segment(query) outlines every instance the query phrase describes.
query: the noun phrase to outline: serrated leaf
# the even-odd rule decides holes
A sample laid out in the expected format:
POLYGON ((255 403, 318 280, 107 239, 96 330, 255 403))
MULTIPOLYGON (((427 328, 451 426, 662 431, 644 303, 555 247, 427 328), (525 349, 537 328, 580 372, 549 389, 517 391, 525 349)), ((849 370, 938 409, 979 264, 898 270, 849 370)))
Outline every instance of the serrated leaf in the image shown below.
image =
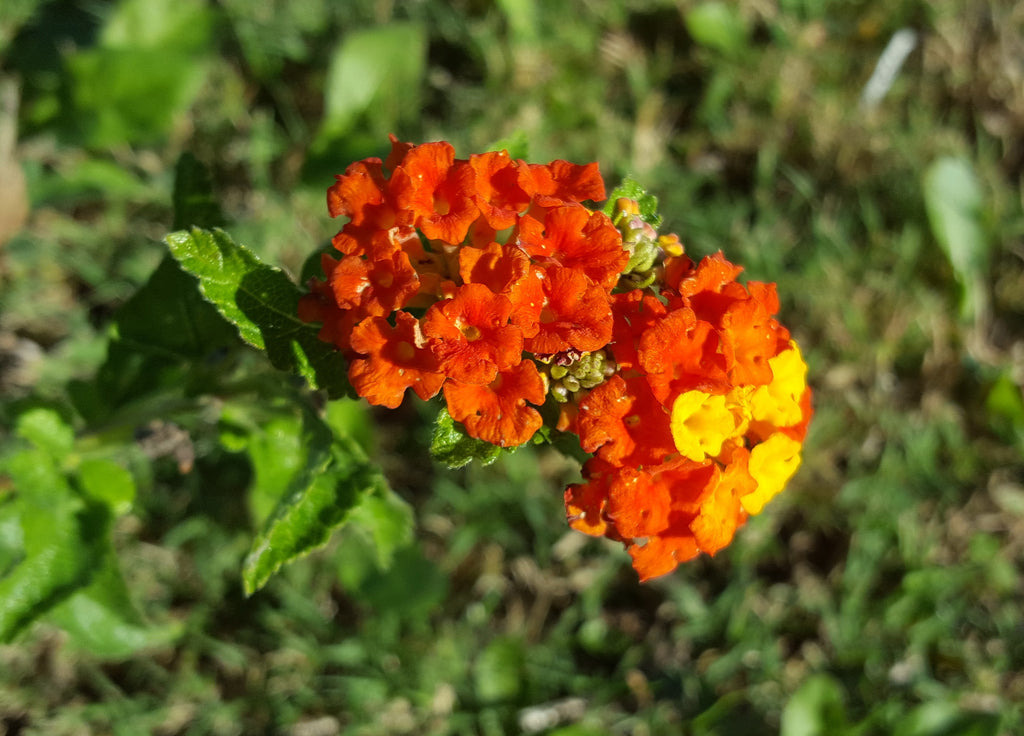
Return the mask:
POLYGON ((193 228, 189 231, 180 231, 167 236, 166 241, 174 257, 184 269, 198 278, 202 293, 228 321, 235 325, 243 340, 266 352, 272 364, 277 368, 302 375, 315 387, 325 390, 332 399, 345 395, 348 389, 345 361, 334 348, 318 338, 318 327, 302 322, 297 316, 299 300, 303 294, 284 272, 261 262, 250 250, 234 242, 225 231, 193 228))
POLYGON ((493 463, 502 453, 502 448, 492 444, 469 436, 451 417, 446 408, 441 408, 435 424, 430 450, 434 459, 452 469, 460 468, 475 460, 485 465, 493 463))
POLYGON ((636 181, 627 177, 613 190, 609 196, 604 208, 604 213, 610 217, 613 213, 616 200, 620 198, 635 200, 639 204, 640 215, 643 220, 655 228, 661 227, 662 218, 658 212, 658 200, 656 196, 649 194, 645 188, 636 181))
POLYGON ((987 309, 988 298, 985 281, 989 266, 991 241, 984 225, 984 196, 972 166, 965 158, 945 157, 936 161, 926 170, 923 180, 923 195, 930 224, 936 240, 950 262, 961 289, 961 313, 966 318, 973 318, 987 309))
POLYGON ((180 621, 161 625, 149 625, 143 621, 130 597, 112 550, 108 547, 102 563, 88 585, 70 596, 51 611, 48 618, 69 634, 73 643, 80 648, 107 659, 122 659, 144 649, 166 645, 178 637, 184 628, 180 621))
POLYGON ((20 451, 4 461, 4 468, 14 483, 25 554, 0 580, 0 642, 8 642, 28 624, 89 582, 107 540, 109 516, 101 506, 87 506, 72 490, 50 456, 38 449, 20 451))
POLYGON ((388 493, 387 484, 380 471, 369 463, 358 446, 348 438, 336 437, 330 455, 305 486, 297 482, 280 504, 272 517, 255 540, 243 566, 243 583, 248 596, 259 590, 280 567, 324 545, 333 531, 347 522, 352 511, 367 493, 388 493))

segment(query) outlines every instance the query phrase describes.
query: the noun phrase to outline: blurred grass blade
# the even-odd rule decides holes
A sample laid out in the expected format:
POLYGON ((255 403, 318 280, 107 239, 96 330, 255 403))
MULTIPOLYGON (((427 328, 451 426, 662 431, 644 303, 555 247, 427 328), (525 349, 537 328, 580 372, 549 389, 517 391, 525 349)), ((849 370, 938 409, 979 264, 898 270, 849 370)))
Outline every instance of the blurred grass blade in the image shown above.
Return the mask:
POLYGON ((968 320, 977 318, 987 312, 988 302, 985 284, 990 258, 990 240, 983 221, 983 193, 970 161, 957 157, 943 157, 931 164, 925 172, 923 179, 923 195, 932 232, 951 265, 961 289, 961 315, 968 320))
POLYGON ((348 385, 345 363, 335 349, 317 338, 318 327, 302 322, 297 316, 299 300, 303 294, 284 272, 261 262, 249 249, 235 243, 225 231, 194 228, 169 234, 166 241, 174 257, 184 269, 198 278, 201 292, 238 331, 243 340, 266 352, 272 364, 277 368, 302 375, 315 387, 325 390, 333 399, 345 395, 348 385))

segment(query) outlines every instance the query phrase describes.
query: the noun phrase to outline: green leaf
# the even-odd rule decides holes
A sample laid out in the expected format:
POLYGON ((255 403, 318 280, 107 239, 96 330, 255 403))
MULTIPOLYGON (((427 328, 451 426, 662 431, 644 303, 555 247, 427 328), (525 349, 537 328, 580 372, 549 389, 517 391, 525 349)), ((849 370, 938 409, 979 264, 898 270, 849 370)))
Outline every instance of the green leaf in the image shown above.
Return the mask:
POLYGON ((103 561, 87 587, 76 592, 54 608, 48 618, 70 635, 72 642, 80 648, 107 659, 123 659, 141 650, 167 645, 179 636, 184 628, 182 621, 153 626, 145 623, 132 602, 112 549, 108 545, 103 561))
POLYGON ((473 671, 476 694, 480 702, 489 703, 514 701, 520 694, 525 675, 525 653, 522 641, 512 637, 501 637, 490 642, 476 660, 473 671))
POLYGON ((91 498, 107 506, 114 515, 120 516, 129 511, 135 499, 136 489, 134 480, 130 472, 113 461, 105 459, 88 459, 82 461, 77 470, 77 477, 83 491, 91 498))
POLYGON ((522 129, 518 129, 508 136, 493 142, 492 144, 486 147, 485 151, 507 151, 511 159, 527 160, 529 157, 529 138, 526 132, 522 129))
POLYGON ((19 452, 6 459, 3 467, 14 483, 25 554, 0 580, 0 642, 8 642, 27 625, 78 589, 87 584, 101 557, 108 536, 109 516, 102 506, 88 506, 74 493, 50 456, 37 448, 19 452))
POLYGON ((991 241, 984 223, 984 196, 970 161, 957 157, 943 157, 929 166, 923 177, 923 196, 930 224, 937 242, 950 262, 961 290, 961 315, 970 320, 987 310, 988 302, 986 279, 989 268, 991 241))
POLYGON ((780 736, 827 736, 840 733, 846 726, 846 715, 842 691, 838 682, 831 675, 819 674, 808 678, 787 702, 782 714, 780 736))
POLYGON ((893 732, 894 736, 996 736, 1000 731, 1000 719, 998 714, 990 713, 980 713, 961 710, 955 703, 946 701, 933 701, 916 707, 904 716, 899 722, 893 732))
POLYGON ((425 69, 426 51, 426 32, 422 26, 412 23, 393 22, 386 25, 351 32, 342 40, 331 60, 325 85, 325 111, 322 125, 312 149, 325 152, 331 142, 345 135, 364 114, 372 114, 374 126, 386 130, 396 125, 402 118, 419 113, 418 92, 425 69))
POLYGON ((438 461, 453 469, 462 467, 475 460, 487 465, 493 463, 503 451, 499 446, 468 436, 461 426, 452 419, 446 408, 441 408, 436 421, 430 449, 431 455, 438 461))
POLYGON ((640 215, 643 220, 655 228, 661 227, 662 218, 658 212, 658 200, 656 196, 649 194, 645 188, 632 178, 627 177, 613 190, 609 196, 604 208, 604 213, 610 217, 613 215, 616 199, 623 198, 637 201, 640 211, 640 215))
POLYGON ((43 451, 52 459, 62 462, 72 450, 74 439, 74 433, 71 427, 65 423, 58 413, 50 409, 40 408, 35 408, 27 411, 19 416, 16 425, 16 434, 29 441, 38 449, 43 451))
POLYGON ((389 492, 386 482, 379 470, 370 464, 360 448, 350 438, 336 437, 329 454, 321 463, 307 462, 307 473, 297 476, 271 518, 254 541, 243 567, 243 582, 248 595, 260 589, 281 566, 324 545, 333 531, 347 522, 353 510, 367 494, 389 492))
POLYGON ((354 525, 358 525, 369 533, 376 555, 377 569, 382 570, 389 570, 396 551, 412 543, 414 520, 411 508, 405 501, 388 488, 383 488, 377 493, 366 494, 352 511, 349 521, 354 525))
POLYGON ((303 375, 314 387, 325 390, 332 399, 344 395, 349 390, 345 364, 338 351, 317 337, 318 328, 303 322, 297 317, 298 303, 302 293, 283 271, 264 264, 248 249, 236 243, 223 231, 195 229, 173 233, 165 238, 172 254, 185 270, 197 277, 203 294, 227 320, 236 326, 243 340, 265 351, 274 367, 303 375))
POLYGON ((747 28, 737 9, 724 2, 705 2, 685 12, 684 20, 688 33, 698 44, 729 55, 733 55, 743 50, 747 45, 747 28))
POLYGON ((181 385, 189 367, 197 368, 198 378, 206 379, 208 372, 222 372, 221 355, 225 348, 239 343, 235 331, 200 294, 196 280, 184 272, 169 255, 164 259, 150 278, 117 312, 114 321, 114 337, 108 346, 107 358, 97 374, 97 386, 99 397, 108 409, 115 408, 163 386, 181 385))

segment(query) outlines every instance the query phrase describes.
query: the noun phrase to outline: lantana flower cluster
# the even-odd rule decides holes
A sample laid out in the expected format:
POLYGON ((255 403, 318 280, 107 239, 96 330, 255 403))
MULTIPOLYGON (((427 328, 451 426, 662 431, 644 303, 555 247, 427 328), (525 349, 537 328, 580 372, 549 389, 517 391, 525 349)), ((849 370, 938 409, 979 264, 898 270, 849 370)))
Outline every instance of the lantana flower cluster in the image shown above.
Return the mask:
POLYGON ((302 320, 322 323, 321 338, 334 344, 349 361, 349 379, 356 392, 372 404, 397 408, 409 388, 424 401, 442 393, 449 414, 470 436, 506 448, 529 442, 544 424, 539 406, 556 407, 553 431, 573 432, 590 458, 583 466, 583 480, 564 491, 567 516, 573 529, 623 542, 642 580, 665 574, 702 551, 713 554, 730 542, 736 529, 782 489, 797 468, 812 407, 804 360, 787 330, 773 316, 780 307, 774 284, 736 281, 741 270, 718 253, 693 263, 675 236, 659 236, 632 199, 617 199, 607 215, 584 204, 605 200, 605 187, 596 164, 530 164, 498 151, 457 159, 449 142, 410 144, 393 139, 387 160, 372 158, 351 164, 327 192, 329 214, 348 218, 332 242, 337 255, 322 255, 323 280, 314 279, 299 306, 302 320))

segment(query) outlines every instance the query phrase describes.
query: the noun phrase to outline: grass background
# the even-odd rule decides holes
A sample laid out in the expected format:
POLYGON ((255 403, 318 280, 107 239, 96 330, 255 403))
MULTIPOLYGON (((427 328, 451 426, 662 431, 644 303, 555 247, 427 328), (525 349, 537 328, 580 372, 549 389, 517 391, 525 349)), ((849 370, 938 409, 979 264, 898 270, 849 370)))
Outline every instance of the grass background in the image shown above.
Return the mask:
POLYGON ((92 375, 103 360, 108 320, 159 263, 170 227, 174 163, 187 150, 209 165, 236 239, 292 272, 337 229, 325 212, 324 190, 351 160, 384 152, 389 131, 406 140, 450 139, 462 157, 506 136, 522 136, 533 160, 598 160, 609 184, 631 174, 659 196, 667 224, 696 256, 722 249, 754 279, 779 281, 783 312, 810 365, 817 406, 801 469, 790 488, 720 553, 641 587, 621 550, 568 531, 560 498, 577 469, 553 452, 523 450, 493 466, 452 472, 428 465, 430 416, 413 406, 381 414, 347 406, 349 426, 363 428, 394 486, 416 508, 417 536, 388 572, 375 571, 364 539, 340 532, 326 550, 290 567, 250 600, 242 596, 239 569, 253 530, 239 507, 252 471, 197 428, 187 444, 197 459, 189 474, 165 457, 114 535, 133 595, 152 621, 184 624, 175 644, 114 661, 79 651, 60 630, 40 625, 0 653, 0 734, 679 734, 1016 734, 1024 730, 1024 456, 1024 12, 1011 0, 740 0, 734 3, 650 0, 267 1, 225 0, 7 0, 0 11, 0 412, 5 428, 21 401, 65 402, 69 381, 92 375), (884 98, 872 107, 860 99, 880 53, 900 29, 913 29, 917 43, 884 98))

